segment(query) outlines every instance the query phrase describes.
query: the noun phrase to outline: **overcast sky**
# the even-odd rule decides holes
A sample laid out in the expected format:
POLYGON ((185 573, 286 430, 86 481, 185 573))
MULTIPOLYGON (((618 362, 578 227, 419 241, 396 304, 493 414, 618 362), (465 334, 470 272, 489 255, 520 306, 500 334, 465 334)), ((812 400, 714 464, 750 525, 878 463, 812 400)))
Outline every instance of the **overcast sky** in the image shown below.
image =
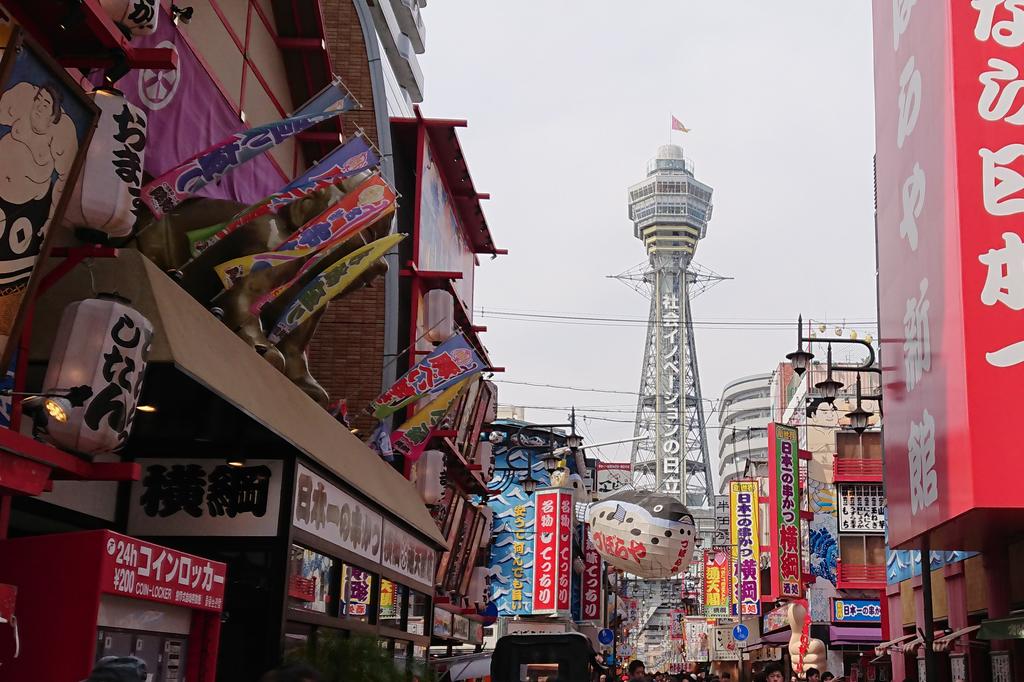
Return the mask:
MULTIPOLYGON (((477 189, 493 196, 484 206, 497 246, 511 250, 508 256, 483 261, 477 271, 476 309, 493 362, 509 370, 495 379, 636 393, 646 329, 642 323, 554 319, 543 321, 501 318, 499 311, 646 320, 648 302, 621 282, 607 278, 645 261, 643 245, 632 236, 626 201, 626 187, 644 178, 646 163, 669 138, 669 115, 674 112, 693 132, 672 138, 696 164, 696 177, 714 187, 714 215, 694 261, 732 278, 695 300, 693 311, 704 398, 717 402, 725 383, 740 376, 772 370, 793 347, 797 314, 864 329, 875 317, 872 157, 874 146, 870 2, 843 0, 652 0, 571 2, 567 0, 432 0, 424 11, 428 44, 421 61, 425 75, 427 116, 469 119, 460 136, 477 189)), ((568 406, 575 404, 590 442, 630 437, 636 396, 500 383, 499 403, 530 406, 526 418, 537 423, 565 421, 568 406)), ((629 446, 603 448, 605 459, 628 460, 629 446)), ((709 431, 715 469, 717 431, 709 431)))

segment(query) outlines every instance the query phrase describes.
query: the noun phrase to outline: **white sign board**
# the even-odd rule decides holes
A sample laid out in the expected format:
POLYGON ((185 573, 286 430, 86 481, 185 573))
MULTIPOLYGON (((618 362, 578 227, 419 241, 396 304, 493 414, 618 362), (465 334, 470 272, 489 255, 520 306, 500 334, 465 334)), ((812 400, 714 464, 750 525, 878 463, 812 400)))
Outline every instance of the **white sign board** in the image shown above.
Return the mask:
POLYGON ((294 505, 292 511, 292 522, 294 527, 308 532, 332 544, 376 562, 381 562, 383 516, 326 480, 298 464, 296 470, 294 505))
POLYGON ((567 625, 564 621, 560 622, 556 621, 537 621, 515 620, 507 618, 502 618, 501 621, 504 628, 504 635, 522 635, 543 634, 564 633, 570 631, 567 625))
POLYGON ((437 554, 435 550, 385 519, 383 533, 383 549, 381 561, 382 565, 418 582, 432 590, 435 580, 437 554))
POLYGON ((127 529, 127 533, 133 536, 277 536, 283 466, 280 460, 248 460, 243 467, 228 466, 224 460, 196 459, 139 459, 141 478, 132 483, 127 529))
POLYGON ((840 532, 884 533, 885 527, 885 513, 886 503, 882 483, 858 483, 856 484, 841 484, 838 488, 838 499, 839 521, 838 528, 840 532))
POLYGON ((598 499, 603 499, 621 490, 630 488, 632 483, 632 472, 630 463, 604 462, 599 461, 596 468, 597 474, 597 493, 598 499))
POLYGON ((725 661, 739 660, 739 649, 733 635, 732 631, 734 626, 730 624, 724 625, 716 625, 714 628, 713 656, 714 660, 725 661))

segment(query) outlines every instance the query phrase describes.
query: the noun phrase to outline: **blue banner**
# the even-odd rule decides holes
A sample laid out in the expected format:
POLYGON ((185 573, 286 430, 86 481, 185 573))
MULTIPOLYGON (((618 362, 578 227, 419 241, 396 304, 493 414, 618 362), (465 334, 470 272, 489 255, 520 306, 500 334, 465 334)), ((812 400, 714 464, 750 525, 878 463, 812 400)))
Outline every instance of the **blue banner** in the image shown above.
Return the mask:
POLYGON ((850 623, 881 623, 881 606, 879 600, 833 598, 832 603, 832 611, 831 618, 832 622, 841 624, 850 623))

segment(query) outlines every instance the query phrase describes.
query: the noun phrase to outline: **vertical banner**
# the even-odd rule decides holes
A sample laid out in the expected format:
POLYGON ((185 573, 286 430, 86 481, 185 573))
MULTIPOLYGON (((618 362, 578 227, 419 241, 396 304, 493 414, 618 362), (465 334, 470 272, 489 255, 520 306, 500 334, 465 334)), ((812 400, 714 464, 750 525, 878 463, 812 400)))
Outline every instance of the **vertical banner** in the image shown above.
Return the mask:
POLYGON ((760 575, 759 562, 760 548, 758 527, 759 490, 757 481, 734 481, 730 482, 730 505, 732 560, 735 576, 735 600, 738 616, 759 615, 761 614, 760 593, 760 575))
POLYGON ((768 458, 771 537, 773 541, 770 546, 771 558, 771 576, 770 595, 777 598, 801 598, 802 592, 801 532, 799 472, 799 437, 797 429, 778 423, 768 425, 769 454, 768 458))
POLYGON ((680 609, 670 609, 669 634, 670 639, 675 640, 680 640, 684 639, 685 623, 685 611, 680 609))
POLYGON ((731 575, 732 571, 727 548, 721 547, 715 547, 704 551, 704 592, 703 596, 704 614, 709 618, 729 618, 731 611, 731 575))
POLYGON ((572 567, 572 539, 571 534, 573 514, 571 494, 558 489, 549 489, 535 493, 536 514, 535 531, 534 603, 533 614, 553 614, 568 612, 570 608, 570 583, 572 567))
POLYGON ((602 563, 600 556, 590 537, 589 525, 585 525, 583 535, 584 568, 582 580, 581 613, 583 621, 601 621, 602 563))

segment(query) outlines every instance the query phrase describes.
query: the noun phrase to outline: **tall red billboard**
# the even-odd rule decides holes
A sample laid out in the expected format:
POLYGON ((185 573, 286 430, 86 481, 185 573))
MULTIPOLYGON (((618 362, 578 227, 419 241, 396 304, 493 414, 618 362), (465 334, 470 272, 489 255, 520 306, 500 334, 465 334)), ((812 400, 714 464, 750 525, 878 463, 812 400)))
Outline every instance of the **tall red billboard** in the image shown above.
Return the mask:
POLYGON ((883 372, 885 471, 890 545, 910 549, 927 532, 935 549, 976 549, 992 538, 987 534, 1011 532, 1012 510, 1024 507, 1024 500, 1014 483, 1024 472, 1011 415, 1018 411, 1024 374, 1024 220, 1024 145, 1018 144, 1024 123, 1024 82, 1019 71, 1019 48, 1024 42, 1024 18, 1012 1, 977 0, 973 2, 889 0, 874 2, 877 220, 881 353, 883 372))
POLYGON ((585 621, 601 621, 602 567, 602 560, 590 536, 589 525, 585 525, 583 535, 583 558, 584 566, 581 589, 581 619, 585 621))
POLYGON ((572 530, 573 512, 571 491, 564 491, 560 489, 547 489, 535 493, 536 516, 533 603, 533 614, 552 614, 569 612, 570 607, 572 560, 572 530))

